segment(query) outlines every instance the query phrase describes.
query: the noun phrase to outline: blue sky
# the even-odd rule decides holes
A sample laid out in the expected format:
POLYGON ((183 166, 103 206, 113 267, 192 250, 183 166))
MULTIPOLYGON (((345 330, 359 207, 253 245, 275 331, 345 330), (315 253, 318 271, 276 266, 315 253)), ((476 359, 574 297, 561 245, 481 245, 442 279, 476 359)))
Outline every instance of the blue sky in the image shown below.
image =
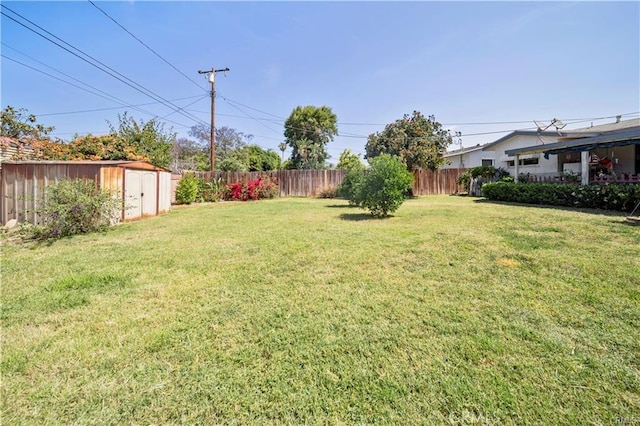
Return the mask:
MULTIPOLYGON (((327 147, 334 163, 345 148, 363 154, 367 135, 415 110, 434 117, 452 131, 461 131, 464 147, 495 140, 512 130, 531 128, 534 120, 549 122, 556 117, 574 128, 615 121, 615 114, 634 119, 640 116, 640 2, 187 2, 132 1, 95 3, 105 12, 161 56, 162 60, 87 1, 54 2, 2 1, 3 5, 150 91, 153 97, 142 94, 2 15, 1 26, 2 50, 1 104, 22 107, 37 115, 40 123, 56 126, 55 135, 68 139, 75 133, 107 133, 107 120, 117 123, 117 114, 126 111, 135 118, 147 120, 157 115, 183 137, 197 121, 209 123, 209 84, 197 70, 230 67, 229 74, 216 76, 216 126, 228 126, 254 136, 253 143, 276 150, 283 138, 283 123, 296 105, 329 105, 337 116, 340 135, 327 147), (14 60, 76 84, 86 83, 120 100, 106 99, 69 85, 20 64, 14 60), (187 111, 187 117, 158 102, 160 97, 187 111), (119 104, 141 105, 144 112, 119 104)), ((34 27, 4 7, 1 11, 26 25, 34 27)))

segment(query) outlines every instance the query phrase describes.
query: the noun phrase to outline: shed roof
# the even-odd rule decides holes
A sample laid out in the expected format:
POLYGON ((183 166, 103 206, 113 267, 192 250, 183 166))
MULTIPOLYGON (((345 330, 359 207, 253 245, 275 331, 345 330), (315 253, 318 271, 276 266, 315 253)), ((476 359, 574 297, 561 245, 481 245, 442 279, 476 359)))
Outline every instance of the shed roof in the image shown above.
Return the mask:
POLYGON ((61 160, 45 160, 41 161, 37 160, 29 160, 25 161, 6 161, 5 164, 24 164, 43 165, 41 164, 50 165, 93 165, 109 167, 120 167, 130 169, 162 171, 170 171, 163 168, 144 161, 118 160, 100 160, 96 161, 88 160, 71 160, 67 161, 61 160))

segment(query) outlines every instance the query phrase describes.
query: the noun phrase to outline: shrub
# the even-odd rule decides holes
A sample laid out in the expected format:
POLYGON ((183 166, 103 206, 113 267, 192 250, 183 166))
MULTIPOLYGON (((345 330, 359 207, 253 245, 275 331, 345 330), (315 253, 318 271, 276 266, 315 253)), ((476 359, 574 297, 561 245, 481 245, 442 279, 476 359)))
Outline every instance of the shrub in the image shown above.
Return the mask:
POLYGON ((195 202, 215 202, 219 201, 224 198, 225 187, 221 178, 213 179, 208 182, 201 178, 198 178, 198 191, 195 202))
POLYGON ((356 206, 360 205, 359 196, 364 178, 365 173, 363 168, 353 168, 345 176, 342 182, 338 187, 336 191, 337 196, 349 200, 349 203, 356 206))
POLYGON ((509 178, 509 174, 504 168, 496 168, 492 166, 479 166, 471 168, 458 177, 457 183, 462 186, 468 191, 470 191, 470 185, 473 179, 479 179, 479 187, 481 188, 483 183, 492 182, 496 180, 503 180, 509 178))
POLYGON ((26 236, 38 239, 54 239, 68 236, 105 230, 118 220, 122 205, 122 200, 113 192, 101 189, 95 181, 81 179, 63 180, 46 188, 46 196, 43 206, 36 211, 40 216, 41 224, 24 228, 26 236))
POLYGON ((483 196, 491 200, 523 203, 528 204, 540 204, 586 208, 613 210, 627 212, 631 211, 640 200, 640 184, 608 184, 583 186, 571 184, 551 183, 520 183, 498 182, 497 183, 485 184, 482 188, 483 196))
POLYGON ((331 199, 336 198, 337 194, 337 188, 333 186, 324 186, 317 191, 315 195, 318 198, 331 199))
POLYGON ((190 204, 196 201, 198 195, 199 189, 199 179, 192 174, 184 174, 178 183, 176 190, 176 202, 179 204, 190 204))
POLYGON ((357 185, 357 189, 354 201, 363 208, 369 210, 372 215, 378 217, 385 217, 397 210, 405 200, 405 195, 411 187, 413 180, 413 175, 407 169, 405 162, 400 157, 383 154, 370 160, 371 169, 365 174, 361 185, 357 185))
POLYGON ((257 179, 245 182, 236 182, 231 184, 226 187, 225 195, 225 199, 235 201, 245 201, 271 198, 275 198, 279 193, 278 183, 277 178, 265 176, 257 179))

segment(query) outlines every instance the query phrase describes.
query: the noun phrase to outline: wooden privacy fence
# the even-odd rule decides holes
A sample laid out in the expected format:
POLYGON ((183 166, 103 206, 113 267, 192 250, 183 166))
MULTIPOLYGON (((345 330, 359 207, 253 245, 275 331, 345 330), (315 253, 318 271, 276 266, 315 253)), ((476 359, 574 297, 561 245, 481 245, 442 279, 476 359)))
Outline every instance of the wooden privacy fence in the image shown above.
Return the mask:
POLYGON ((459 176, 463 174, 467 169, 459 168, 453 169, 440 169, 436 171, 426 170, 414 170, 413 194, 417 196, 424 195, 445 195, 452 194, 464 191, 463 187, 457 184, 459 176))
MULTIPOLYGON (((317 196, 322 190, 334 188, 341 184, 347 172, 346 170, 328 169, 326 170, 281 170, 265 172, 214 172, 213 177, 221 179, 228 184, 235 182, 242 182, 256 179, 261 176, 277 177, 279 184, 279 193, 280 197, 297 196, 317 196)), ((444 169, 433 172, 429 170, 416 170, 414 174, 413 195, 427 195, 450 194, 462 191, 462 187, 457 184, 458 177, 467 169, 444 169)), ((208 181, 212 178, 212 172, 199 172, 195 175, 208 181)))

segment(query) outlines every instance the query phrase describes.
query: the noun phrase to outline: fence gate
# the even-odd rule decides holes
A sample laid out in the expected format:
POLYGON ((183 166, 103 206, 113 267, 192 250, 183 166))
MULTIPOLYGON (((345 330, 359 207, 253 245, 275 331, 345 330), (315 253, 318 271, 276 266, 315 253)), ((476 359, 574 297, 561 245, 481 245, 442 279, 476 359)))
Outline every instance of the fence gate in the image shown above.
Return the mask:
POLYGON ((149 171, 132 170, 128 169, 125 172, 125 200, 126 206, 124 216, 124 220, 132 220, 142 218, 146 216, 155 216, 157 213, 157 200, 156 196, 157 190, 157 172, 149 171))

